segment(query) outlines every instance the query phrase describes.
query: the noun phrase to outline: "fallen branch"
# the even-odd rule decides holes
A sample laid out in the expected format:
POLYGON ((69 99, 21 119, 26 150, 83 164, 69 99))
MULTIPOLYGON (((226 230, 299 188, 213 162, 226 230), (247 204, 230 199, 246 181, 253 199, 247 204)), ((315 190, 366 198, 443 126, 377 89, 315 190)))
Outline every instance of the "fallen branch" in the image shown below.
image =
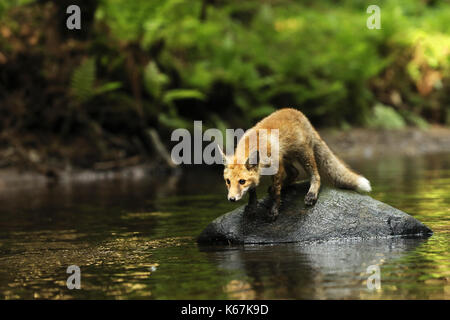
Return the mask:
POLYGON ((157 131, 153 128, 149 128, 146 132, 150 138, 150 140, 151 140, 155 150, 159 155, 166 163, 170 168, 175 168, 176 166, 173 162, 170 155, 168 151, 162 142, 157 131))

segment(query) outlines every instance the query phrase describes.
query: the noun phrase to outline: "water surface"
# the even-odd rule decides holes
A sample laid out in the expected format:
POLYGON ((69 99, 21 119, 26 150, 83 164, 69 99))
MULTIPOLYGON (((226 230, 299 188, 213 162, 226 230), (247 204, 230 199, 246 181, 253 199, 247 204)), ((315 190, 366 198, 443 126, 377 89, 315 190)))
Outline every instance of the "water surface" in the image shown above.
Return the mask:
MULTIPOLYGON (((231 246, 198 246, 194 239, 211 220, 241 204, 227 203, 225 189, 219 166, 214 170, 195 168, 181 176, 156 178, 137 181, 127 180, 48 185, 31 181, 0 181, 0 299, 31 299, 35 298, 66 299, 72 298, 95 299, 450 299, 450 154, 411 158, 399 157, 349 162, 352 166, 371 180, 374 191, 372 196, 412 215, 430 227, 435 233, 430 239, 403 239, 354 241, 302 244, 231 246), (81 268, 81 290, 69 290, 66 285, 67 275, 66 270, 72 264, 81 268), (381 273, 381 289, 372 291, 367 288, 367 268, 371 265, 379 265, 381 273)), ((259 195, 263 194, 266 187, 262 186, 259 195)))

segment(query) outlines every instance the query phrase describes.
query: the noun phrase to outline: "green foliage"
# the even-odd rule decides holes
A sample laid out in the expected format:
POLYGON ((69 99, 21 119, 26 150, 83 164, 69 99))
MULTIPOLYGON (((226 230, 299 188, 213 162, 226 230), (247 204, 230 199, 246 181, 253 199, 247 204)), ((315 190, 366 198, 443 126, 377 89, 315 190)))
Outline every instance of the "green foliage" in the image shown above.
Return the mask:
POLYGON ((144 73, 144 84, 147 91, 151 96, 157 99, 160 98, 164 87, 169 81, 169 77, 160 71, 157 66, 154 62, 150 62, 145 68, 144 73))
POLYGON ((167 109, 159 113, 159 118, 160 122, 166 126, 173 129, 178 128, 192 128, 192 123, 187 120, 182 118, 178 116, 178 114, 175 103, 178 100, 185 100, 189 99, 202 100, 204 99, 204 95, 200 92, 196 90, 192 89, 175 89, 167 91, 162 99, 162 103, 164 103, 167 107, 167 109))
MULTIPOLYGON (((369 30, 366 26, 366 3, 345 0, 338 4, 325 0, 307 4, 288 1, 273 4, 252 0, 244 2, 227 0, 216 4, 202 1, 164 0, 149 1, 103 0, 96 11, 96 20, 108 26, 111 31, 109 37, 118 42, 136 45, 141 52, 150 52, 149 62, 141 67, 142 85, 154 111, 148 114, 158 114, 157 123, 170 128, 181 126, 188 127, 196 115, 212 125, 251 126, 255 121, 282 107, 294 107, 300 109, 316 124, 345 128, 356 125, 371 125, 379 127, 398 127, 406 124, 422 127, 428 126, 422 116, 441 102, 439 92, 446 89, 445 79, 449 79, 449 28, 446 22, 450 8, 445 2, 436 1, 433 6, 406 0, 389 0, 382 3, 382 30, 369 30), (401 106, 392 101, 381 100, 392 108, 380 107, 378 95, 390 94, 393 89, 403 98, 401 106), (397 77, 390 82, 384 78, 389 71, 397 77), (382 83, 380 90, 373 92, 373 83, 382 83), (435 71, 436 80, 430 77, 430 70, 435 71), (187 112, 195 104, 196 113, 187 112), (202 17, 202 7, 206 3, 207 7, 202 17), (386 123, 381 119, 388 116, 386 123), (432 96, 424 97, 432 91, 432 96), (366 120, 375 117, 373 121, 366 120)), ((75 84, 77 95, 83 102, 93 96, 88 87, 94 85, 86 73, 87 81, 75 84)), ((445 122, 447 112, 443 111, 439 121, 445 122)))
POLYGON ((99 95, 112 91, 114 91, 122 87, 122 86, 121 82, 114 81, 116 82, 109 82, 99 86, 95 88, 94 93, 94 95, 99 95))
MULTIPOLYGON (((447 38, 441 25, 429 22, 436 18, 443 19, 450 11, 447 6, 437 9, 428 8, 422 4, 414 4, 410 1, 386 1, 383 5, 382 30, 370 30, 366 28, 365 4, 347 1, 339 5, 330 5, 329 1, 319 1, 312 7, 289 1, 274 5, 257 1, 237 2, 227 0, 216 6, 209 4, 205 20, 200 19, 201 1, 168 0, 139 5, 141 14, 127 21, 128 12, 135 9, 134 5, 128 6, 126 1, 105 2, 99 11, 106 13, 101 16, 111 27, 115 36, 122 40, 136 39, 144 50, 153 48, 163 41, 164 48, 145 69, 145 86, 150 95, 158 98, 162 104, 174 106, 163 91, 172 89, 167 85, 174 80, 161 69, 177 75, 177 85, 179 90, 192 90, 205 97, 199 100, 209 101, 225 87, 231 92, 224 104, 213 106, 217 110, 228 108, 242 115, 243 125, 250 125, 255 119, 265 116, 276 108, 289 106, 298 108, 318 123, 328 125, 364 124, 378 98, 370 91, 370 83, 393 65, 406 52, 422 41, 424 60, 431 68, 447 68, 448 56, 445 52, 447 38)), ((405 73, 403 81, 414 81, 423 76, 418 60, 412 60, 404 65, 405 73)), ((414 113, 416 99, 411 92, 403 94, 413 97, 406 103, 411 104, 410 113, 414 113)), ((187 96, 178 100, 182 100, 192 98, 187 96)), ((421 122, 407 121, 413 124, 421 122)), ((227 115, 221 115, 227 120, 227 115)))
POLYGON ((163 102, 169 105, 173 105, 173 102, 177 100, 190 99, 197 99, 202 100, 204 99, 204 95, 200 92, 198 90, 186 89, 175 89, 173 90, 167 91, 165 95, 164 94, 163 102))
POLYGON ((381 104, 376 104, 373 110, 373 113, 371 117, 367 119, 368 126, 376 128, 387 129, 401 129, 405 127, 406 123, 402 116, 392 108, 381 104))
POLYGON ((399 112, 400 114, 405 120, 408 124, 422 129, 426 129, 430 126, 428 122, 422 117, 421 116, 406 110, 400 110, 399 112))
POLYGON ((97 136, 122 149, 125 145, 132 150, 150 149, 143 133, 151 126, 165 137, 174 128, 192 128, 193 120, 202 120, 205 128, 216 127, 223 131, 231 127, 247 128, 263 117, 282 107, 297 108, 306 114, 315 126, 331 126, 342 129, 360 126, 383 128, 400 128, 408 125, 426 128, 429 123, 450 124, 450 4, 446 1, 386 0, 379 4, 382 10, 381 29, 369 30, 366 26, 368 2, 349 0, 336 1, 326 0, 292 1, 226 0, 216 1, 194 0, 100 0, 82 10, 85 18, 94 17, 83 34, 70 32, 55 22, 65 4, 49 1, 6 0, 0 3, 0 15, 4 23, 0 28, 0 89, 0 105, 10 106, 4 121, 6 125, 19 123, 24 130, 45 130, 75 136, 87 128, 97 136), (125 136, 126 143, 108 134, 125 136), (74 106, 77 110, 67 110, 66 105, 74 106))
POLYGON ((76 100, 80 103, 84 103, 88 101, 95 96, 119 89, 121 86, 121 82, 109 82, 104 84, 100 86, 95 86, 96 76, 96 67, 95 62, 93 58, 89 58, 80 64, 74 71, 71 80, 71 89, 72 93, 76 100))
POLYGON ((7 11, 8 10, 14 7, 15 7, 27 4, 33 1, 34 0, 3 0, 1 1, 0 2, 0 17, 2 17, 7 11))
POLYGON ((94 60, 95 59, 91 58, 86 60, 82 63, 74 70, 71 81, 71 89, 74 96, 80 103, 82 103, 90 99, 94 94, 94 86, 96 69, 94 60))

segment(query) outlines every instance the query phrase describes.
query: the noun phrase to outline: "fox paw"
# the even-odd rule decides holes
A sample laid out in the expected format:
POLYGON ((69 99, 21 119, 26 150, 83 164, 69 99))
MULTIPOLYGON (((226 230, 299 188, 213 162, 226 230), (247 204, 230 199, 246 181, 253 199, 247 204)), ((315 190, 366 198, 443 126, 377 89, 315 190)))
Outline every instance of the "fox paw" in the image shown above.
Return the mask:
POLYGON ((317 200, 317 194, 315 194, 312 192, 308 192, 305 197, 304 201, 307 206, 311 206, 315 204, 317 200))

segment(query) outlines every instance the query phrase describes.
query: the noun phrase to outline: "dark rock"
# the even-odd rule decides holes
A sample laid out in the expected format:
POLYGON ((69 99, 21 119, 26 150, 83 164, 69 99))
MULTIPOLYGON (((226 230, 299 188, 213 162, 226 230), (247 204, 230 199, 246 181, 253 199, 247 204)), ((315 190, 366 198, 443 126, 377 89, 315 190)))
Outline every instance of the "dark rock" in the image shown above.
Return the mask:
POLYGON ((401 211, 368 196, 359 194, 353 191, 322 187, 316 204, 311 207, 305 207, 304 198, 310 185, 306 182, 291 186, 283 192, 280 213, 276 221, 270 222, 267 217, 271 203, 269 196, 258 201, 257 209, 252 213, 244 213, 245 204, 238 208, 217 218, 207 226, 197 239, 199 243, 274 243, 316 241, 339 239, 383 238, 396 236, 427 237, 432 236, 432 231, 426 226, 411 216, 401 211))

